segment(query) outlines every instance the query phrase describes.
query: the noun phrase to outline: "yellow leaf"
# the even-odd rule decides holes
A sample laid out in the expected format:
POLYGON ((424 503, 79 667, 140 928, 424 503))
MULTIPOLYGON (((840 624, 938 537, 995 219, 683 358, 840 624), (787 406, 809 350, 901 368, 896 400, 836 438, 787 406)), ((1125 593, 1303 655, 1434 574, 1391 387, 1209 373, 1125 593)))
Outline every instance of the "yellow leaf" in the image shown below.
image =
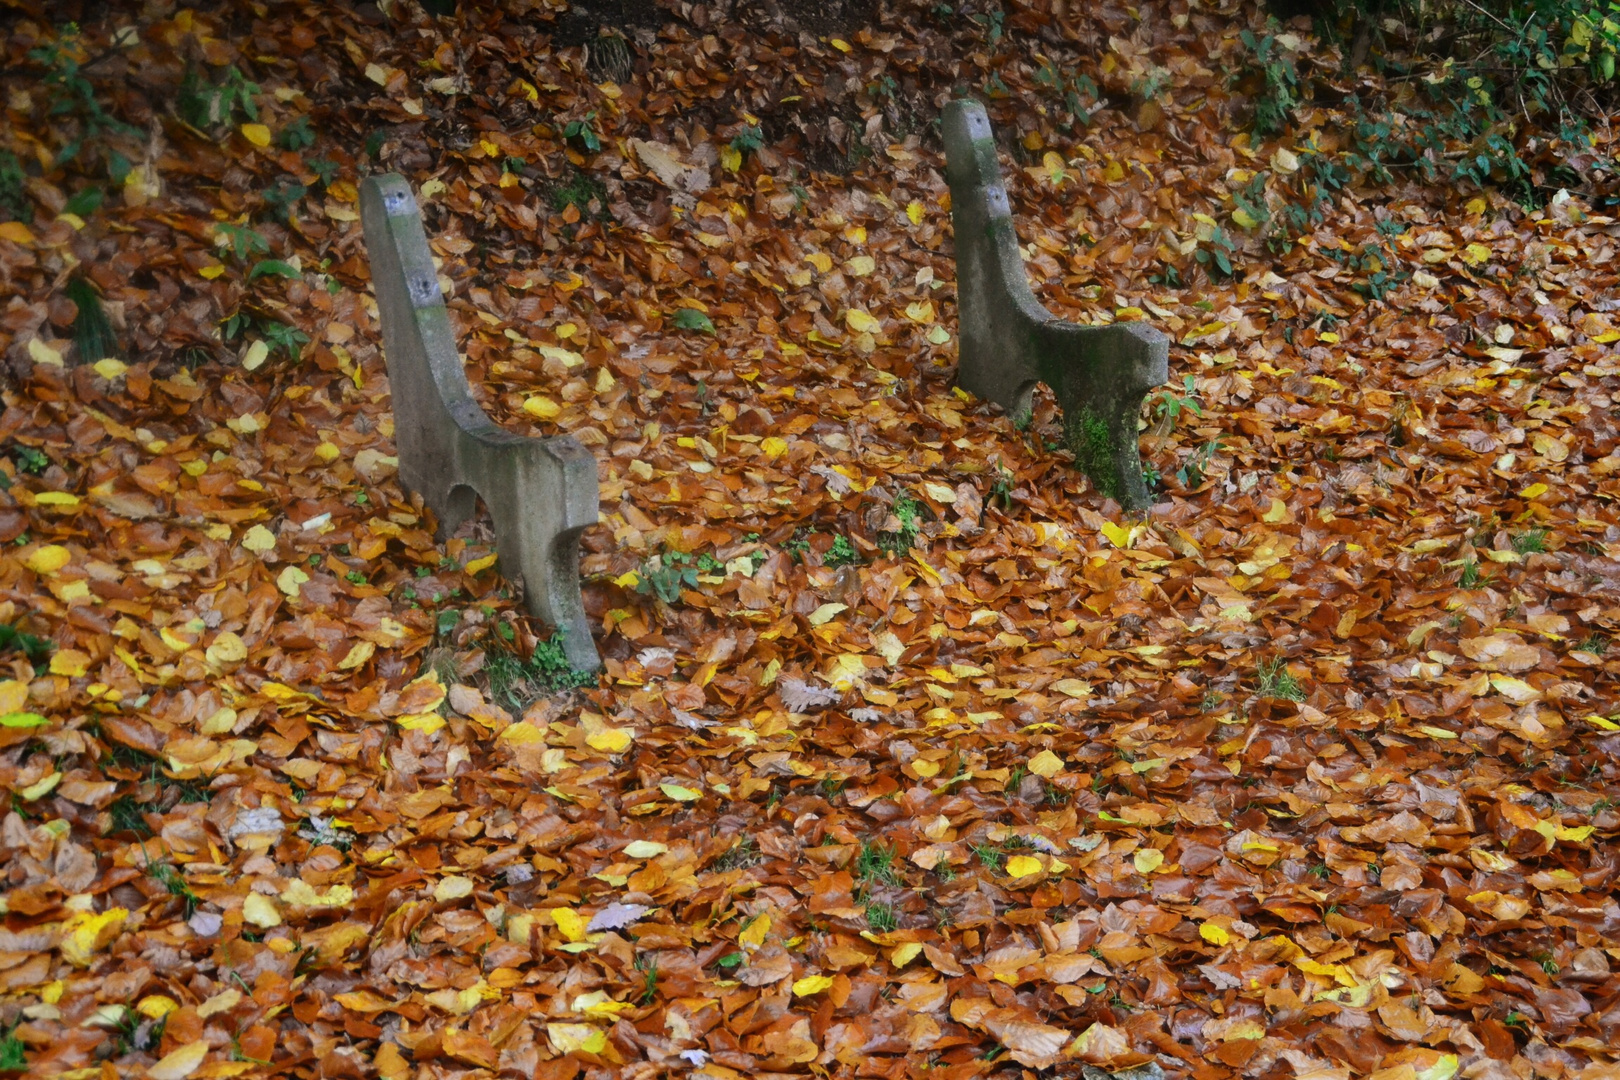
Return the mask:
POLYGON ((235 632, 225 631, 219 634, 205 650, 205 658, 211 666, 220 667, 241 662, 246 659, 248 652, 244 642, 235 632))
POLYGON ((52 674, 73 678, 85 676, 92 661, 90 656, 81 650, 71 649, 61 649, 52 655, 49 668, 52 674))
POLYGON ((580 942, 585 940, 587 921, 571 909, 564 907, 559 907, 551 910, 551 916, 559 931, 568 942, 580 942))
POLYGON ((433 895, 436 901, 443 902, 464 898, 472 894, 474 890, 474 884, 472 880, 464 876, 452 875, 441 879, 435 886, 433 895))
POLYGON ((1152 848, 1143 848, 1133 854, 1133 864, 1138 873, 1146 875, 1159 868, 1164 863, 1164 856, 1162 851, 1152 848))
POLYGON ((914 225, 920 224, 924 218, 925 209, 919 201, 912 200, 906 207, 906 214, 911 223, 914 225))
POLYGON ((47 544, 35 549, 25 560, 25 565, 36 573, 42 575, 53 575, 71 560, 71 552, 64 546, 47 544))
POLYGON ((16 791, 16 795, 24 802, 32 802, 48 794, 58 786, 64 777, 60 771, 54 771, 39 781, 16 791))
POLYGON ((869 255, 858 255, 848 260, 845 264, 845 268, 855 277, 861 277, 868 276, 875 271, 875 260, 869 255))
POLYGON ((701 791, 696 790, 672 783, 662 783, 659 788, 665 796, 680 802, 690 802, 699 800, 702 796, 701 791))
MULTIPOLYGON (((397 1003, 368 990, 359 990, 333 995, 333 999, 348 1010, 368 1015, 391 1010, 396 1007, 397 1003)), ((513 919, 508 919, 509 927, 513 919)))
POLYGON ((274 534, 262 524, 256 524, 245 533, 240 543, 247 550, 256 554, 262 554, 275 549, 277 542, 274 534))
POLYGON ((632 1010, 636 1007, 634 1003, 616 1001, 610 998, 606 991, 598 990, 576 996, 572 1003, 572 1011, 594 1018, 612 1019, 624 1012, 632 1010))
POLYGON ((845 315, 845 320, 850 329, 858 333, 867 333, 881 329, 881 321, 873 317, 866 312, 859 309, 849 309, 845 315))
POLYGON ((922 944, 915 942, 908 942, 895 947, 890 954, 890 964, 897 970, 905 966, 918 955, 922 952, 922 944))
POLYGON ((948 343, 951 339, 949 332, 945 330, 943 326, 935 325, 929 332, 927 336, 927 340, 934 345, 943 345, 948 343))
POLYGON ((1456 739, 1459 737, 1456 733, 1446 729, 1427 725, 1420 725, 1417 730, 1435 739, 1448 740, 1456 739))
POLYGON ((774 460, 786 454, 790 445, 781 437, 771 436, 761 440, 760 447, 769 460, 774 460))
POLYGON ((926 325, 933 323, 935 316, 935 309, 930 299, 918 302, 913 302, 906 307, 905 314, 907 318, 919 324, 926 325))
POLYGON ((76 912, 63 925, 64 934, 59 947, 63 957, 77 966, 88 966, 94 953, 104 948, 118 936, 129 916, 129 910, 115 906, 102 913, 76 912))
POLYGON ((243 136, 253 145, 259 147, 267 147, 271 142, 271 131, 266 125, 255 123, 247 123, 240 126, 240 130, 243 136))
POLYGON ((1229 943, 1231 939, 1230 931, 1216 924, 1207 922, 1200 925, 1200 936, 1206 941, 1217 946, 1223 946, 1229 943))
POLYGON ((46 491, 35 494, 35 500, 37 504, 51 506, 64 506, 69 507, 79 505, 81 501, 78 496, 67 492, 46 491))
POLYGON ((293 879, 282 890, 282 899, 285 903, 296 906, 341 908, 351 904, 354 898, 354 890, 352 886, 344 885, 333 885, 323 893, 317 892, 313 886, 301 879, 293 879))
POLYGON ((584 356, 579 352, 554 346, 541 345, 537 349, 545 359, 556 360, 569 368, 585 364, 584 356))
POLYGON ((811 626, 820 626, 826 623, 843 611, 847 610, 848 605, 840 603, 824 603, 816 608, 807 618, 811 626))
POLYGON ((1529 499, 1534 499, 1546 493, 1549 489, 1548 484, 1537 482, 1526 487, 1519 492, 1520 496, 1529 499))
POLYGON ((165 1015, 178 1009, 180 1004, 172 998, 162 995, 147 995, 140 1000, 136 1006, 137 1012, 151 1019, 159 1019, 165 1015))
POLYGON ((1065 765, 1064 760, 1049 749, 1044 749, 1029 760, 1028 771, 1043 778, 1049 778, 1064 770, 1065 765))
POLYGON ((307 583, 310 579, 309 575, 299 567, 292 565, 288 565, 281 571, 276 580, 277 588, 290 598, 295 599, 299 596, 302 584, 307 583))
POLYGON ((830 39, 830 44, 841 52, 848 53, 852 51, 852 47, 845 41, 837 38, 830 39))
POLYGON ((0 224, 0 238, 19 245, 26 245, 36 243, 36 238, 23 222, 9 221, 0 224))
POLYGON ((627 857, 644 859, 660 856, 668 851, 667 845, 653 841, 641 840, 635 840, 624 847, 623 852, 627 857))
POLYGON ((1462 254, 1462 260, 1469 266, 1477 267, 1482 265, 1490 259, 1492 254, 1490 249, 1482 244, 1476 242, 1468 245, 1462 254))
POLYGON ((338 669, 348 671, 357 669, 364 665, 375 653, 375 644, 369 641, 357 641, 349 648, 338 664, 338 669))
POLYGON ((244 351, 241 358, 241 363, 244 370, 253 371, 261 367, 269 355, 269 345, 262 339, 255 339, 244 351))
POLYGON ((741 945, 757 948, 763 944, 772 924, 772 920, 768 914, 761 914, 751 921, 738 936, 737 942, 741 945))
POLYGON ((173 1051, 149 1067, 146 1073, 148 1080, 184 1080, 197 1070, 207 1056, 209 1046, 207 1040, 197 1040, 186 1044, 173 1051))
POLYGON ((1044 869, 1043 864, 1037 859, 1031 856, 1023 855, 1016 855, 1009 858, 1006 863, 1006 871, 1009 877, 1017 879, 1041 873, 1044 869))
POLYGON ((498 559, 498 554, 491 554, 468 562, 463 569, 467 574, 476 575, 494 566, 498 559))
POLYGON ((619 754, 628 749, 632 742, 631 729, 612 727, 606 727, 601 730, 588 736, 586 741, 591 748, 612 754, 619 754))
POLYGON ((845 240, 853 244, 865 244, 867 237, 867 231, 863 226, 853 225, 848 225, 843 231, 843 236, 845 240))
POLYGON ((1279 523, 1287 521, 1289 517, 1288 508, 1282 499, 1273 498, 1271 506, 1261 518, 1268 523, 1279 523))
POLYGON ((1128 526, 1117 524, 1113 522, 1104 522, 1101 528, 1103 535, 1115 548, 1126 549, 1131 548, 1137 540, 1147 532, 1147 524, 1139 524, 1128 526))
POLYGON ((546 1028, 548 1038, 559 1054, 566 1054, 578 1051, 593 1054, 600 1054, 606 1049, 607 1043, 605 1033, 591 1024, 567 1023, 547 1023, 546 1028))
POLYGON ((249 892, 243 901, 242 912, 245 921, 261 928, 270 928, 279 925, 282 920, 275 902, 269 897, 256 892, 249 892))
POLYGON ((835 981, 833 977, 822 975, 811 975, 796 980, 792 986, 792 992, 795 997, 809 996, 824 991, 832 986, 835 981))
POLYGON ((29 689, 28 684, 19 680, 6 680, 0 683, 0 715, 8 715, 20 712, 23 708, 27 701, 29 689))
POLYGON ((1259 225, 1259 221, 1251 214, 1240 207, 1233 210, 1231 215, 1235 223, 1246 230, 1252 229, 1259 225))
POLYGON ((30 358, 34 363, 60 367, 64 362, 61 353, 57 350, 49 346, 39 338, 35 337, 28 341, 27 348, 30 358))
POLYGON ((548 420, 557 416, 561 411, 561 407, 554 401, 547 397, 541 396, 533 396, 526 399, 523 403, 523 410, 531 415, 543 420, 548 420))
POLYGON ((503 730, 497 738, 517 744, 536 744, 544 741, 544 734, 534 725, 526 721, 520 721, 503 730))
POLYGON ((817 271, 823 274, 830 272, 832 265, 831 257, 825 253, 821 252, 814 252, 805 256, 805 261, 809 262, 815 267, 817 271))
POLYGON ((100 377, 109 380, 115 379, 125 374, 128 369, 126 364, 114 358, 108 357, 96 362, 92 367, 100 377))
POLYGON ((1520 679, 1493 674, 1490 678, 1490 684, 1492 688, 1515 703, 1521 704, 1541 699, 1541 692, 1520 679))
POLYGON ((1052 689, 1069 697, 1077 699, 1084 698, 1092 695, 1094 691, 1090 684, 1076 679, 1064 679, 1051 684, 1052 689))
MULTIPOLYGON (((212 995, 197 1007, 199 1017, 206 1018, 228 1012, 241 1002, 243 996, 242 991, 231 987, 212 995)), ((365 929, 357 929, 357 938, 362 939, 369 935, 365 929)))
MULTIPOLYGON (((1433 1064, 1423 1068, 1415 1068, 1414 1073, 1415 1080, 1450 1080, 1459 1071, 1460 1061, 1458 1054, 1441 1054, 1433 1064)), ((1483 199, 1477 199, 1473 202, 1482 203, 1483 199)), ((1471 209, 1474 203, 1470 203, 1471 209)))
POLYGON ((1603 730, 1614 731, 1620 731, 1620 725, 1611 720, 1594 714, 1586 717, 1586 721, 1603 730))

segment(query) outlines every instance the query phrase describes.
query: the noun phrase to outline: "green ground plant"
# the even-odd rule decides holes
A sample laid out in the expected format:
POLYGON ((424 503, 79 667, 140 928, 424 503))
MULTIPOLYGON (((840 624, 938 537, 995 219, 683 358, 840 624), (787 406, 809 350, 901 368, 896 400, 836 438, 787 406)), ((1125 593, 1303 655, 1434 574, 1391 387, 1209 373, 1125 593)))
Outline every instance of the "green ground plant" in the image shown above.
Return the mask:
POLYGON ((132 169, 130 158, 114 144, 120 140, 139 139, 143 132, 109 114, 98 100, 95 87, 84 73, 84 53, 78 25, 69 21, 61 27, 55 39, 28 51, 28 59, 39 67, 39 84, 48 97, 47 115, 68 140, 55 152, 55 166, 62 167, 82 161, 89 164, 99 160, 108 179, 121 184, 132 169))
POLYGON ((30 223, 33 219, 33 205, 26 193, 26 175, 17 156, 9 151, 0 151, 0 214, 6 219, 30 223))
POLYGON ((700 568, 690 554, 675 550, 667 550, 640 564, 637 573, 636 591, 644 595, 653 595, 668 605, 680 602, 682 591, 689 589, 697 590, 700 568))
POLYGON ((1263 698, 1272 698, 1296 702, 1305 701, 1306 695, 1303 687, 1296 678, 1288 669, 1286 662, 1283 658, 1277 657, 1259 663, 1256 674, 1258 695, 1263 698))
POLYGON ((76 306, 72 329, 79 363, 93 363, 104 358, 120 356, 121 348, 114 330, 104 310, 99 292, 85 277, 75 275, 68 282, 64 290, 66 297, 76 306))
POLYGON ((259 113, 255 98, 260 92, 260 86, 249 80, 235 64, 227 69, 217 85, 194 66, 188 64, 176 102, 176 112, 182 120, 201 131, 212 132, 234 125, 239 115, 250 121, 258 121, 259 113))
POLYGON ((899 528, 892 531, 880 531, 875 539, 880 550, 893 557, 901 556, 914 546, 919 535, 923 506, 909 491, 901 490, 891 506, 891 513, 899 523, 899 528))
POLYGON ((15 1033, 16 1024, 6 1028, 3 1038, 0 1038, 0 1072, 27 1072, 29 1065, 26 1054, 27 1046, 15 1033))
POLYGON ((536 644, 529 657, 523 658, 509 643, 515 635, 508 624, 502 623, 486 645, 483 670, 489 686, 491 699, 513 714, 520 714, 540 695, 595 685, 598 677, 593 673, 576 670, 568 661, 560 632, 547 640, 536 644))
POLYGON ((832 545, 823 557, 823 565, 834 568, 858 564, 861 560, 853 545, 846 536, 840 534, 835 536, 832 545))

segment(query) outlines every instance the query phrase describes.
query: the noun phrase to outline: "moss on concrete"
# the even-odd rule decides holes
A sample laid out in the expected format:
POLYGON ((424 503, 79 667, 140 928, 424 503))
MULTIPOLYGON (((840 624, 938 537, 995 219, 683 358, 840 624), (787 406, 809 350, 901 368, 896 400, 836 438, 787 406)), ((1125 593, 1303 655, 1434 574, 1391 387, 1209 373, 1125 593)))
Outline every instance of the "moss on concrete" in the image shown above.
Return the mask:
POLYGON ((1065 444, 1074 457, 1075 465, 1088 476, 1096 487, 1105 497, 1116 499, 1120 496, 1115 453, 1116 449, 1107 424, 1101 417, 1089 410, 1083 410, 1065 417, 1065 444))

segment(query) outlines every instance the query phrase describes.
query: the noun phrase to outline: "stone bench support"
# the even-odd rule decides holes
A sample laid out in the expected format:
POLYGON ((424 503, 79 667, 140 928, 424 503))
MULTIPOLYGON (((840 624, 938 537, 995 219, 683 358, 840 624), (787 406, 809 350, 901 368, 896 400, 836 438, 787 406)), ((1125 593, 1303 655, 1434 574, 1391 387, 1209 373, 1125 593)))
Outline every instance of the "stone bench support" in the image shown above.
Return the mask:
POLYGON ((1036 381, 1048 383, 1064 413, 1066 445, 1100 492, 1133 511, 1152 504, 1142 474, 1138 445, 1138 417, 1144 395, 1168 380, 1167 337, 1137 322, 1090 328, 1058 319, 1041 305, 1030 289, 1021 257, 989 121, 981 103, 959 99, 945 106, 943 124, 956 250, 959 318, 959 385, 976 395, 996 402, 1014 416, 1028 414, 1036 381))
POLYGON ((539 439, 516 435, 495 425, 473 397, 458 350, 417 205, 407 181, 395 174, 368 178, 361 189, 362 220, 383 332, 402 484, 419 493, 437 516, 441 541, 474 513, 480 495, 493 518, 500 569, 510 577, 521 575, 528 611, 562 632, 566 655, 575 668, 590 671, 600 666, 581 598, 577 545, 582 531, 599 520, 598 469, 593 455, 572 436, 539 439))

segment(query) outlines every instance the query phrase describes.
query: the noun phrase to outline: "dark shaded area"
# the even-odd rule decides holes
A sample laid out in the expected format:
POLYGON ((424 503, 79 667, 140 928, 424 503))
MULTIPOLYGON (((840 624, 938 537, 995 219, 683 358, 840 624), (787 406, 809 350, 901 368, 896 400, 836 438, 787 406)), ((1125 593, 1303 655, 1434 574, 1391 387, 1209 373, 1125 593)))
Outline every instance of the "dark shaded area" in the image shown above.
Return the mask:
POLYGON ((567 47, 593 43, 604 30, 622 35, 627 31, 638 29, 656 30, 679 17, 672 12, 661 8, 652 0, 592 0, 588 3, 576 3, 558 17, 552 35, 553 45, 567 47))

